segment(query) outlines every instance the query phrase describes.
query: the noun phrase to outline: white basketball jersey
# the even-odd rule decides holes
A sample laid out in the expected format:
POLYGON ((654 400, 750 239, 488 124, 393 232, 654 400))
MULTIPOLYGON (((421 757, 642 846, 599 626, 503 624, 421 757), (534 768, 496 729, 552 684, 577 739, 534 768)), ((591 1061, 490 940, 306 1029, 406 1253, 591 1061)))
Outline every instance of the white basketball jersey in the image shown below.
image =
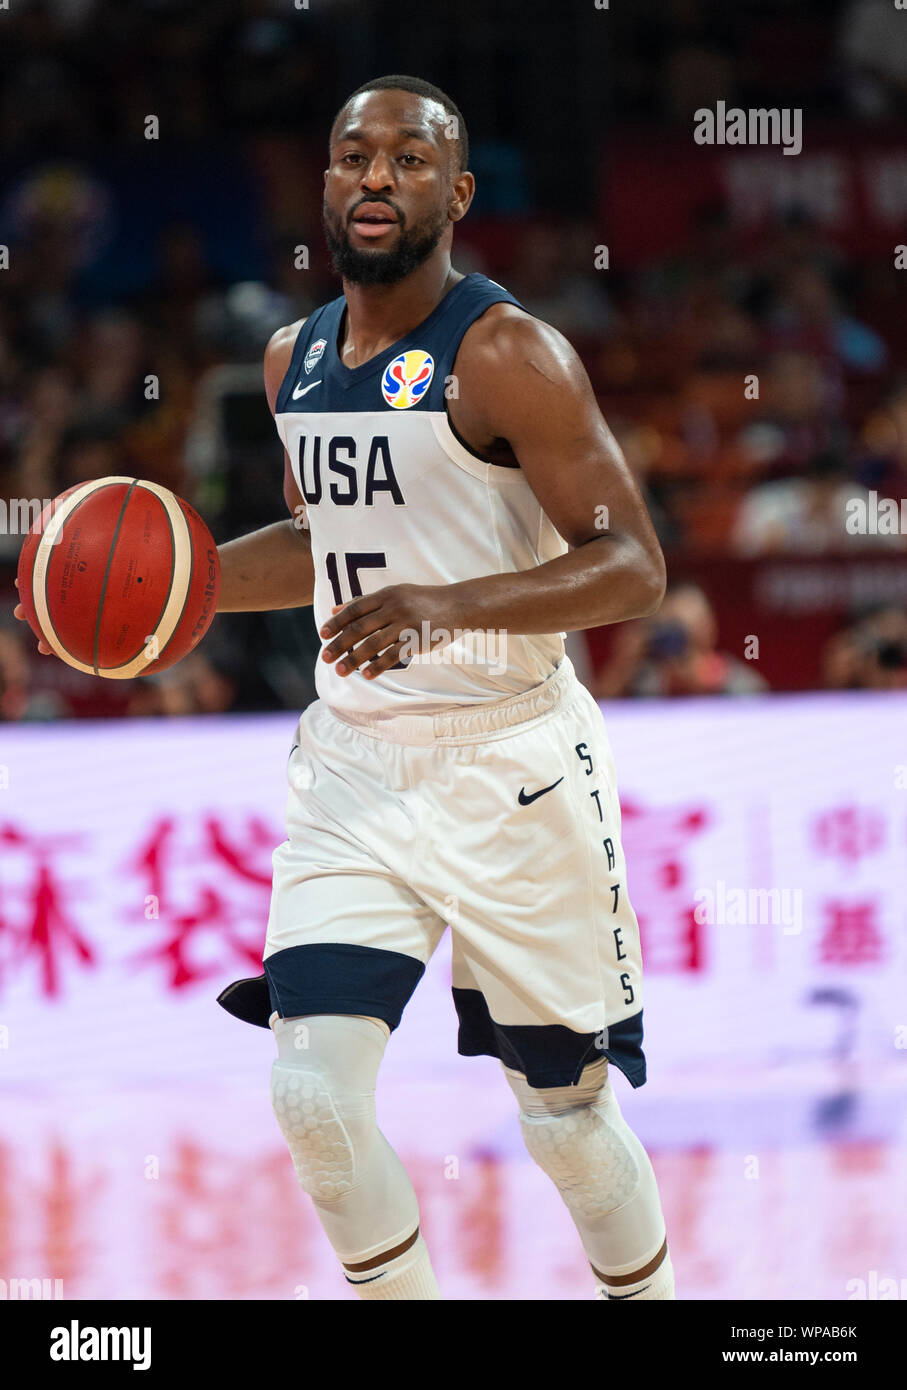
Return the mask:
MULTIPOLYGON (((455 358, 465 331, 492 303, 518 303, 500 286, 477 272, 459 281, 420 326, 374 358, 356 368, 345 367, 337 350, 346 302, 342 296, 317 310, 302 326, 276 404, 275 419, 306 509, 315 574, 314 617, 319 631, 334 605, 397 583, 446 586, 488 575, 529 570, 567 551, 568 546, 544 513, 520 469, 485 463, 461 443, 452 430, 445 405, 455 358)), ((422 713, 519 694, 537 686, 555 670, 564 656, 564 635, 450 634, 430 632, 431 651, 413 655, 371 681, 356 672, 344 677, 318 657, 316 690, 327 705, 340 712, 422 713)))

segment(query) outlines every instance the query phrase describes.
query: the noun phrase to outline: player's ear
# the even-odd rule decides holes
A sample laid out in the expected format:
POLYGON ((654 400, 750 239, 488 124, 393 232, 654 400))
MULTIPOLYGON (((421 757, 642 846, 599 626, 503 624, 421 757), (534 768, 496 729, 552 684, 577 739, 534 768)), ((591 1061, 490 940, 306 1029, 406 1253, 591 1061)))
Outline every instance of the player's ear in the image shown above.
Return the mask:
POLYGON ((475 180, 473 175, 467 171, 457 176, 453 183, 452 197, 448 206, 449 216, 452 221, 459 221, 465 216, 473 199, 475 188, 475 180))

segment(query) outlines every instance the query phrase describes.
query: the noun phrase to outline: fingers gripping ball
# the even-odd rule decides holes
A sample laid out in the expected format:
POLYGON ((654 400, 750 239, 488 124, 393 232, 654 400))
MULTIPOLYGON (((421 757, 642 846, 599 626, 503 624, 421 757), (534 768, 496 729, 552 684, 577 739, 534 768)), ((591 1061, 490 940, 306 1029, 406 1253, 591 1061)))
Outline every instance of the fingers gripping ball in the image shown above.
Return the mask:
POLYGON ((19 597, 31 628, 65 663, 82 672, 112 679, 126 679, 171 667, 199 644, 215 614, 220 581, 219 557, 211 532, 192 507, 167 489, 145 480, 109 476, 72 487, 48 505, 25 539, 18 563, 19 597))

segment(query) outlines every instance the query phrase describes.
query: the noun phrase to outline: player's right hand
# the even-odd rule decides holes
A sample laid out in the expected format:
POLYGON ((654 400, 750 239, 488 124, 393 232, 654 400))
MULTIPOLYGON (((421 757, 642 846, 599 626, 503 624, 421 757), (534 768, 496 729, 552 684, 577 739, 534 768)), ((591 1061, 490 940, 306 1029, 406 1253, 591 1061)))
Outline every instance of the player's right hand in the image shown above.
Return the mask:
MULTIPOLYGON (((14 617, 22 621, 27 622, 27 618, 24 610, 21 604, 17 604, 14 610, 14 617)), ((53 654, 51 648, 40 639, 37 644, 40 654, 49 655, 53 654)), ((14 582, 18 589, 18 578, 14 582)))

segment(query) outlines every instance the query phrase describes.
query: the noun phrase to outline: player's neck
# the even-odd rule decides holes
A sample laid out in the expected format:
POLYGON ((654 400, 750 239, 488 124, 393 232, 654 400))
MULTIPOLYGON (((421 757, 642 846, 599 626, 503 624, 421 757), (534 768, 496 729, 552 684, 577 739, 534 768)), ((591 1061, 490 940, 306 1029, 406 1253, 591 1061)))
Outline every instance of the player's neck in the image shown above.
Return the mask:
POLYGON ((441 300, 464 275, 450 267, 449 257, 441 260, 430 259, 404 279, 392 285, 365 286, 343 282, 347 307, 346 322, 341 352, 344 365, 354 367, 370 359, 405 336, 426 319, 441 300))

